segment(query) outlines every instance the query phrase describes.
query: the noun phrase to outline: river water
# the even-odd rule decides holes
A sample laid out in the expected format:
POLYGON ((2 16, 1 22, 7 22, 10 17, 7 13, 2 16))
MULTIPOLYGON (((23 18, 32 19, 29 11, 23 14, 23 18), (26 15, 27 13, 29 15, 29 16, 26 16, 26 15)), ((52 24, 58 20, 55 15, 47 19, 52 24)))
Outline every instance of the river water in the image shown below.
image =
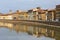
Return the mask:
POLYGON ((39 26, 29 25, 18 23, 6 23, 0 22, 0 40, 60 40, 60 28, 51 27, 50 25, 50 27, 46 26, 39 26))

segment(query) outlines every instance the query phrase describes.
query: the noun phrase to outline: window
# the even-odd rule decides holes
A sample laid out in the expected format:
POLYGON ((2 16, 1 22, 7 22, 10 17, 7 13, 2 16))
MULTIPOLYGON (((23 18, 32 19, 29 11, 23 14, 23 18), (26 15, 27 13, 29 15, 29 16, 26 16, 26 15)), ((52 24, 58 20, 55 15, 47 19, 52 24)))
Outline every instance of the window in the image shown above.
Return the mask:
POLYGON ((15 19, 16 19, 16 17, 12 18, 15 19))

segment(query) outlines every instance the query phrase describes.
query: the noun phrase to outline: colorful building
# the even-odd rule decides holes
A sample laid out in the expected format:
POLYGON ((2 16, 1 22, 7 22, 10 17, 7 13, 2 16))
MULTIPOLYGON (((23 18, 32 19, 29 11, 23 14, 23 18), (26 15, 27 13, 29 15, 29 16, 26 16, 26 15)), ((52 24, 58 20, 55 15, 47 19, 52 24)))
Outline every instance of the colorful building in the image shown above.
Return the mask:
POLYGON ((60 21, 60 5, 56 5, 56 21, 60 21))
POLYGON ((26 20, 27 18, 26 19, 27 15, 27 12, 21 12, 18 10, 15 12, 10 11, 9 13, 5 14, 0 14, 0 19, 12 20, 26 20))
POLYGON ((29 20, 36 20, 49 21, 54 21, 56 16, 55 9, 53 10, 54 9, 49 10, 45 10, 38 7, 37 8, 29 10, 28 9, 29 20))
POLYGON ((54 20, 59 21, 60 21, 60 7, 58 6, 56 6, 56 10, 54 9, 49 10, 49 9, 46 10, 42 9, 39 7, 32 9, 31 9, 26 12, 26 11, 17 10, 16 12, 12 12, 12 10, 8 11, 10 12, 6 14, 2 14, 1 12, 0 16, 0 20, 1 19, 14 20, 35 20, 48 21, 56 21, 54 20))
POLYGON ((38 20, 38 12, 36 8, 34 9, 28 10, 28 16, 29 20, 38 20))
POLYGON ((38 18, 39 20, 46 21, 47 19, 46 15, 47 11, 48 10, 39 10, 38 15, 39 13, 38 18))
POLYGON ((51 9, 53 10, 48 10, 47 19, 49 21, 54 21, 55 20, 55 16, 56 16, 55 10, 51 9))

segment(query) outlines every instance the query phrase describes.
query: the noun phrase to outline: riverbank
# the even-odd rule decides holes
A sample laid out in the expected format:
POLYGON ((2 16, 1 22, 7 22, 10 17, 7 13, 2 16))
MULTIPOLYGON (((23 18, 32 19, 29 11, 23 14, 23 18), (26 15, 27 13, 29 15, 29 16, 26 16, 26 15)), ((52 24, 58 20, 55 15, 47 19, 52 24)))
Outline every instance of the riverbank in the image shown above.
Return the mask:
POLYGON ((56 27, 60 28, 60 22, 53 22, 49 21, 51 22, 47 21, 43 21, 31 20, 0 20, 0 22, 4 22, 13 23, 19 24, 18 23, 29 25, 41 26, 47 26, 56 27))

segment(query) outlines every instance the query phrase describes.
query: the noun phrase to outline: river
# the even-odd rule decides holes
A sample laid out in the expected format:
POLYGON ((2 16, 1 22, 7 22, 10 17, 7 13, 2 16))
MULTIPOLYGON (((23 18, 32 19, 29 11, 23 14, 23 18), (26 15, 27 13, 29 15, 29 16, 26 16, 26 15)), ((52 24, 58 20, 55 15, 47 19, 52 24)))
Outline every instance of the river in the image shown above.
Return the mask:
POLYGON ((27 25, 19 23, 15 24, 17 23, 8 23, 0 22, 0 40, 60 40, 60 28, 53 27, 49 26, 39 26, 31 25, 27 25))

